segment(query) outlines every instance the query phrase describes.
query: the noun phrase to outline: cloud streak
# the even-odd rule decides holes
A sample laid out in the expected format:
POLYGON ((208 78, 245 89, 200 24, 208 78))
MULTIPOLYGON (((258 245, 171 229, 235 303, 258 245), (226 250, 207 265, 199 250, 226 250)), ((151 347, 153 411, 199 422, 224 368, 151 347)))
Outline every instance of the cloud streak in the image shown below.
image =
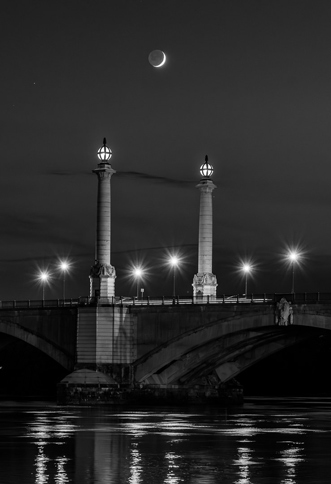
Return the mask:
MULTIPOLYGON (((123 178, 138 179, 142 179, 157 183, 161 183, 174 186, 191 187, 196 183, 196 180, 183 180, 160 176, 154 175, 147 173, 135 171, 116 171, 116 177, 123 178)), ((90 171, 80 171, 58 170, 52 170, 44 173, 52 176, 68 176, 87 175, 91 175, 92 170, 90 171)))
POLYGON ((132 179, 136 178, 143 179, 158 183, 162 183, 170 185, 183 186, 192 187, 192 184, 194 184, 194 181, 175 179, 167 177, 153 175, 142 172, 133 171, 121 172, 120 171, 116 173, 120 176, 118 177, 127 178, 132 178, 132 179))

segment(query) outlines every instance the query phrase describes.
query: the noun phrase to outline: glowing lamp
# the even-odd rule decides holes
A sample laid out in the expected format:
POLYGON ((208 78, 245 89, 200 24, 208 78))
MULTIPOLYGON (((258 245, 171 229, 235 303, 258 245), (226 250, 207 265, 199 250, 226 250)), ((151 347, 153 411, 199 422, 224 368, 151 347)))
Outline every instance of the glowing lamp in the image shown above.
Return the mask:
POLYGON ((136 294, 137 300, 139 297, 139 282, 141 278, 142 280, 144 273, 144 269, 141 267, 134 267, 132 273, 133 276, 136 280, 136 294))
POLYGON ((106 144, 106 138, 104 138, 103 141, 103 146, 99 148, 98 153, 98 157, 100 161, 105 163, 109 161, 112 155, 112 151, 111 150, 106 144))
POLYGON ((200 168, 200 173, 202 177, 206 178, 210 178, 213 173, 213 169, 212 165, 208 163, 208 157, 206 154, 205 158, 205 162, 200 168))
POLYGON ((46 272, 41 272, 39 276, 40 280, 43 282, 47 282, 49 278, 49 274, 46 272))
POLYGON ((174 267, 178 266, 179 260, 176 256, 171 256, 169 260, 170 264, 174 267))
POLYGON ((138 278, 142 277, 143 273, 143 272, 142 268, 138 267, 136 268, 135 268, 133 272, 134 276, 138 278))
POLYGON ((251 266, 248 264, 244 264, 242 269, 244 269, 242 270, 246 273, 249 273, 251 270, 251 266))
POLYGON ((299 256, 299 254, 293 251, 291 253, 290 251, 288 258, 289 256, 289 258, 292 262, 296 262, 298 260, 299 256))
POLYGON ((69 267, 69 265, 66 261, 62 261, 60 264, 60 269, 64 272, 68 271, 69 267))

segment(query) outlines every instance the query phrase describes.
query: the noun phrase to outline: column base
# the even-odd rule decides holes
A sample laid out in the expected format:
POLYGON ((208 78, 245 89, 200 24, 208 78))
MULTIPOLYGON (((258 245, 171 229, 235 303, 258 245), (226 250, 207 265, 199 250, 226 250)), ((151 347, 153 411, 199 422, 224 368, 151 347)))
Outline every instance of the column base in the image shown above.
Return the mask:
POLYGON ((216 276, 211 273, 199 273, 194 275, 193 282, 192 287, 193 285, 193 297, 204 297, 208 296, 211 298, 216 298, 217 282, 216 276))
POLYGON ((113 302, 113 298, 115 295, 115 286, 116 272, 114 267, 109 264, 101 264, 97 261, 92 267, 90 273, 90 297, 94 297, 97 298, 97 301, 105 304, 113 302))

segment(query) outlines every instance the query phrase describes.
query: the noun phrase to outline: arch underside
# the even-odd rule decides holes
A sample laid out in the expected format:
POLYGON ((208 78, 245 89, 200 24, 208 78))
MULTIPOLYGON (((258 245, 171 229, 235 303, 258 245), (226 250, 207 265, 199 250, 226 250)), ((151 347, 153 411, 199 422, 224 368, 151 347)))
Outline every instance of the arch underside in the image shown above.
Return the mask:
MULTIPOLYGON (((254 364, 267 357, 290 346, 300 343, 310 337, 312 333, 312 329, 295 326, 281 327, 273 325, 255 329, 251 328, 243 329, 220 336, 212 340, 204 341, 194 347, 180 353, 169 361, 163 358, 163 365, 152 368, 149 363, 155 362, 158 351, 154 351, 150 361, 148 358, 137 367, 136 374, 136 381, 146 384, 191 386, 200 379, 216 372, 220 382, 224 383, 231 379, 254 364)), ((173 354, 170 343, 168 350, 169 354, 173 354)), ((182 348, 186 348, 183 340, 182 348)), ((178 342, 172 343, 178 347, 178 342)), ((159 351, 164 352, 160 347, 159 351)))
POLYGON ((61 365, 65 369, 70 371, 74 365, 74 358, 53 342, 38 334, 28 330, 16 323, 1 320, 0 323, 0 333, 19 339, 41 351, 61 365))

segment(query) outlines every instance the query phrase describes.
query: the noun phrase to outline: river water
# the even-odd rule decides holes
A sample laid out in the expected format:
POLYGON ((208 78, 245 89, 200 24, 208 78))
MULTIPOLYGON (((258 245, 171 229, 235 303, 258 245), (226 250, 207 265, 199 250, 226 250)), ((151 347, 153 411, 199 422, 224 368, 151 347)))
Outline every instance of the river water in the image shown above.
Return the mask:
POLYGON ((331 398, 302 398, 270 399, 258 398, 247 400, 243 406, 236 408, 179 407, 139 408, 105 408, 60 407, 48 402, 0 402, 0 484, 84 483, 113 484, 175 484, 179 483, 202 484, 298 484, 331 483, 331 398))

